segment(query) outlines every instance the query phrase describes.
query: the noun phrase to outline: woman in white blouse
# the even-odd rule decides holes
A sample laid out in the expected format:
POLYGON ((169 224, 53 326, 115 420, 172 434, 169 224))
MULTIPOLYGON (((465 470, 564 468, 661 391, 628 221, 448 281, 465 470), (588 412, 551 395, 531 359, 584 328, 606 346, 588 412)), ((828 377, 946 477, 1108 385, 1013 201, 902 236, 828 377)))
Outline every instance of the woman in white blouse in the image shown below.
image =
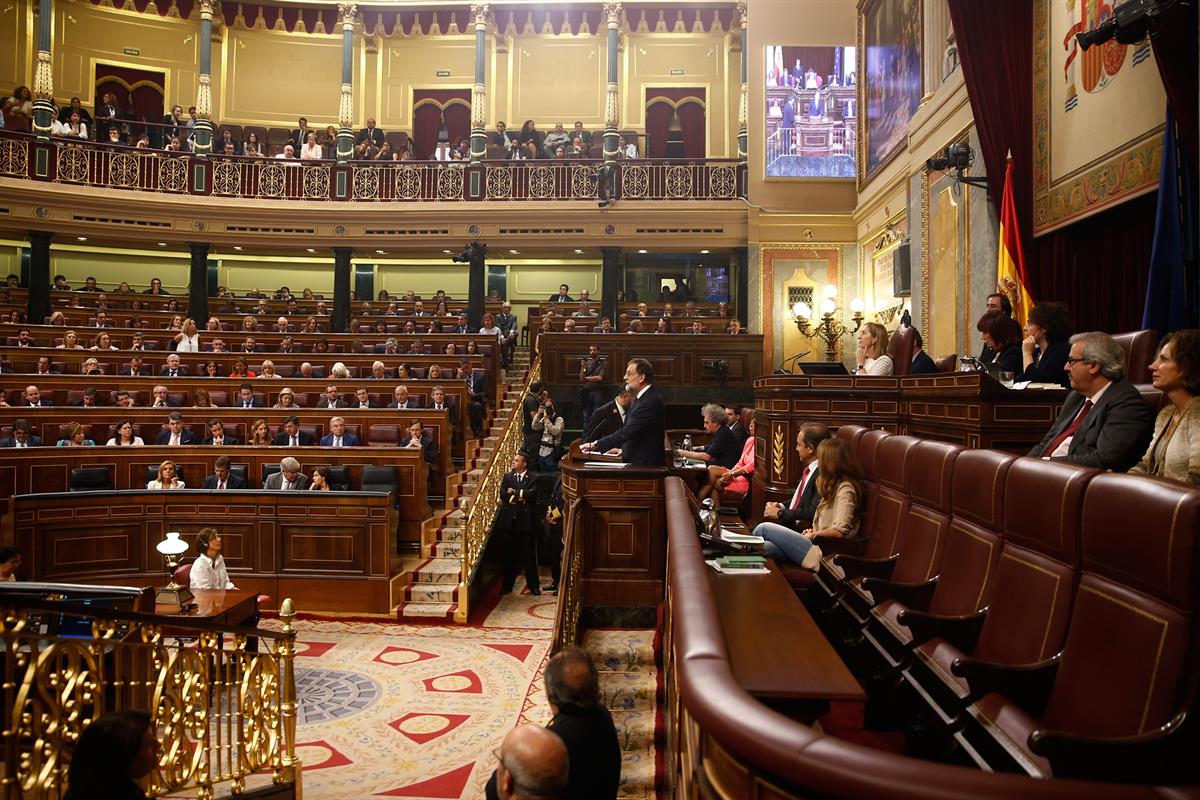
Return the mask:
POLYGON ((200 352, 200 347, 199 338, 197 326, 193 318, 188 318, 183 321, 181 329, 173 338, 176 352, 200 352))
POLYGON ((164 490, 185 489, 185 483, 177 478, 176 473, 176 464, 171 460, 164 460, 160 465, 158 472, 158 479, 148 482, 146 489, 151 490, 164 490))
POLYGON ((67 330, 64 335, 63 343, 57 346, 58 349, 66 349, 79 350, 84 349, 82 345, 79 344, 77 335, 74 330, 67 330))
POLYGON ((76 111, 72 112, 68 120, 64 122, 53 121, 51 131, 53 135, 70 138, 85 139, 89 138, 86 124, 82 122, 80 114, 76 111))
POLYGON ((323 149, 317 142, 316 133, 310 132, 301 148, 300 155, 301 160, 318 160, 324 158, 324 153, 323 149))
POLYGON ((116 424, 114 437, 109 439, 106 444, 108 446, 144 446, 144 442, 142 438, 134 435, 132 422, 128 420, 121 420, 116 424))
POLYGON ((235 584, 230 580, 223 556, 221 555, 222 543, 219 534, 215 528, 207 527, 200 530, 197 535, 197 547, 201 552, 193 563, 190 575, 190 589, 221 590, 236 589, 235 584))
POLYGON ((856 353, 857 367, 855 373, 859 375, 890 376, 894 371, 894 365, 891 358, 886 354, 888 339, 888 334, 883 325, 875 322, 867 322, 857 336, 857 349, 856 353))
POLYGON ((482 319, 482 326, 478 333, 486 335, 492 335, 496 337, 498 345, 503 345, 503 334, 501 330, 495 323, 495 318, 493 314, 489 313, 485 313, 482 319))

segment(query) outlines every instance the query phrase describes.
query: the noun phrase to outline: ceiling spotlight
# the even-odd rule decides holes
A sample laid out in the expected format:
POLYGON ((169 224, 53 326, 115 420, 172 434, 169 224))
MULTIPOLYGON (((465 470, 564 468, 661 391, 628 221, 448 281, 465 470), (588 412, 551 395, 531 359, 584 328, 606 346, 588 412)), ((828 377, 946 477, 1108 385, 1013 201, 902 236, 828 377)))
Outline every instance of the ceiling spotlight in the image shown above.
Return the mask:
POLYGON ((310 253, 316 253, 316 250, 313 248, 307 248, 307 252, 310 253))
POLYGON ((386 251, 377 249, 375 252, 380 255, 386 255, 386 251))
POLYGON ((582 254, 584 251, 581 249, 575 249, 574 252, 576 254, 582 254))
POLYGON ((508 252, 511 254, 519 254, 519 250, 514 249, 510 249, 508 252))
POLYGON ((452 250, 448 249, 444 249, 442 252, 445 254, 452 254, 452 250))
POLYGON ((646 254, 649 252, 645 249, 639 249, 638 252, 640 254, 646 254))
POLYGON ((167 246, 167 243, 165 242, 157 242, 158 246, 163 247, 167 246))
POLYGON ((244 247, 240 246, 235 246, 232 248, 236 251, 242 251, 244 247))
POLYGON ((702 254, 709 254, 710 252, 711 251, 707 249, 704 249, 700 250, 701 255, 702 254))
POLYGON ((88 240, 88 237, 84 236, 78 236, 77 239, 79 241, 84 242, 88 240))

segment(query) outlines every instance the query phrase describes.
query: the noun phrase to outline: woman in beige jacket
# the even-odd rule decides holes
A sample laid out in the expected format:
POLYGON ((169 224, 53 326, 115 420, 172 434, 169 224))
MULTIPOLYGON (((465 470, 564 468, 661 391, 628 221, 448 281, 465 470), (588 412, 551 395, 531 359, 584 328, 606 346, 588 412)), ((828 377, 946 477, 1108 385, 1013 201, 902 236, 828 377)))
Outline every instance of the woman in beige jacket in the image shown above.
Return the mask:
POLYGON ((1170 334, 1164 339, 1156 359, 1150 366, 1153 386, 1166 394, 1169 403, 1157 416, 1150 446, 1140 461, 1130 472, 1165 477, 1200 487, 1200 396, 1200 330, 1188 329, 1170 334))

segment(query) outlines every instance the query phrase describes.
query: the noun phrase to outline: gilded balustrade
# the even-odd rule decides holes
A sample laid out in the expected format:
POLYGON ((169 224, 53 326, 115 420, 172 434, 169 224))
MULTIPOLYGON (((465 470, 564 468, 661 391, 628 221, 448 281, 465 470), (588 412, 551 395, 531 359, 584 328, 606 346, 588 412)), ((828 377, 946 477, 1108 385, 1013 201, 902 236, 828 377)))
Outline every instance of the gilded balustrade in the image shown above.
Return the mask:
MULTIPOLYGON (((509 417, 492 453, 491 458, 476 486, 474 494, 469 498, 463 530, 463 548, 458 607, 455 618, 457 622, 465 623, 469 615, 469 585, 480 560, 500 503, 500 489, 502 480, 523 443, 523 427, 519 400, 509 417)), ((541 379, 541 360, 540 355, 531 366, 526 382, 522 389, 522 398, 527 394, 532 383, 541 379)))
POLYGON ((64 795, 70 755, 88 723, 111 711, 136 708, 150 712, 161 746, 158 768, 150 774, 148 792, 153 797, 190 790, 203 800, 212 798, 217 787, 225 794, 243 792, 248 775, 271 769, 273 783, 293 783, 296 797, 301 796, 299 760, 295 752, 294 603, 286 598, 281 607, 282 632, 259 630, 260 653, 247 652, 247 629, 129 612, 22 602, 8 598, 2 611, 4 653, 2 696, 4 705, 2 796, 41 800, 56 800, 64 795), (83 618, 91 623, 91 638, 57 638, 40 633, 35 620, 47 613, 83 618))
MULTIPOLYGON (((600 160, 487 161, 473 165, 462 162, 359 162, 309 161, 213 156, 202 160, 183 153, 55 139, 47 145, 23 134, 0 131, 0 176, 98 188, 262 200, 454 203, 466 202, 598 201, 600 160), (477 198, 468 195, 467 171, 482 169, 482 192, 477 198), (46 154, 38 168, 37 152, 46 154)), ((736 160, 631 160, 618 163, 615 184, 620 199, 654 201, 741 201, 742 168, 736 160)))

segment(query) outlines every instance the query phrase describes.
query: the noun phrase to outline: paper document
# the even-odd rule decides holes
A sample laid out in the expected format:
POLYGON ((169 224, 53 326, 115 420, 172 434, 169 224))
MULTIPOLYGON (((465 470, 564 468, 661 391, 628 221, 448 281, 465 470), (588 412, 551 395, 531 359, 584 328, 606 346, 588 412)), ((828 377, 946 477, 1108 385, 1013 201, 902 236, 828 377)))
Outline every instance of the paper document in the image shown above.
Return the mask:
POLYGON ((770 571, 765 564, 759 564, 746 567, 736 568, 724 568, 720 565, 719 560, 706 560, 705 563, 719 573, 724 574, 750 574, 754 575, 761 574, 768 574, 770 571))
POLYGON ((722 527, 721 530, 721 538, 725 541, 734 543, 757 544, 761 544, 765 541, 763 537, 746 534, 741 534, 722 527))
POLYGON ((623 462, 601 461, 587 461, 583 463, 585 467, 623 468, 629 466, 628 464, 623 462))

